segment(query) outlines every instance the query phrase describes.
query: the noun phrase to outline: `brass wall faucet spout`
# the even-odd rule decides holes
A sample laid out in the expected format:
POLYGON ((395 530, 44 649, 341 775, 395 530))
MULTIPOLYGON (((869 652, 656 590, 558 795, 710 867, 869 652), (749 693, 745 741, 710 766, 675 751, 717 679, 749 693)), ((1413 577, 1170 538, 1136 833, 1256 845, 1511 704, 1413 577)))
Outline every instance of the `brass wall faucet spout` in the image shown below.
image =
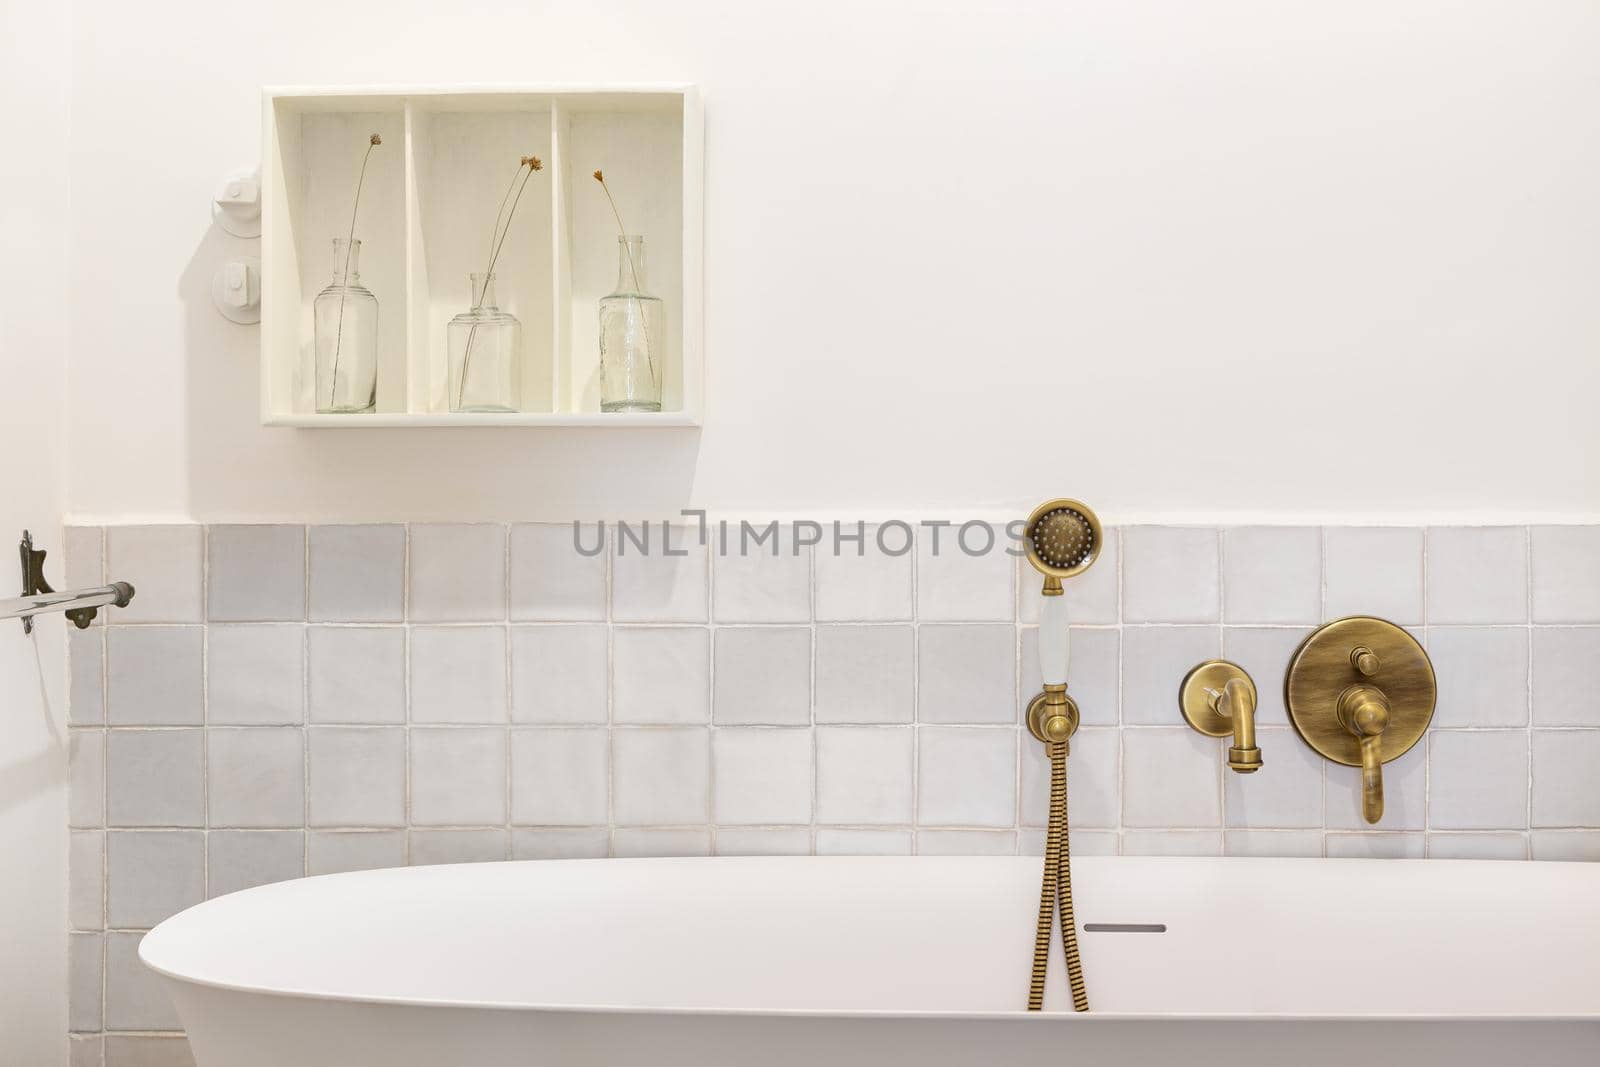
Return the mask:
POLYGON ((1255 720, 1257 692, 1252 679, 1242 667, 1226 660, 1211 660, 1199 664, 1186 675, 1180 687, 1179 702, 1184 718, 1192 728, 1208 736, 1217 737, 1232 735, 1233 743, 1228 752, 1229 767, 1239 774, 1253 773, 1263 765, 1261 753, 1256 743, 1255 720))

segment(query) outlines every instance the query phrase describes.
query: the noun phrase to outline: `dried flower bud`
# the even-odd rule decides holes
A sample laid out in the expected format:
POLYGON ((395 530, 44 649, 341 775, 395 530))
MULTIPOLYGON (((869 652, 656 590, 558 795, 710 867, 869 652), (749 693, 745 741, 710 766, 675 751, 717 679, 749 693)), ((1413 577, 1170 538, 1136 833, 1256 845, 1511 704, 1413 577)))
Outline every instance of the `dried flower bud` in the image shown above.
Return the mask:
POLYGON ((529 164, 528 164, 533 171, 537 171, 542 170, 543 165, 541 160, 536 156, 529 156, 529 164))
POLYGON ((381 145, 382 139, 378 133, 375 132, 370 135, 369 143, 374 146, 381 145))
POLYGON ((604 184, 603 172, 598 169, 593 172, 593 176, 595 180, 604 184))

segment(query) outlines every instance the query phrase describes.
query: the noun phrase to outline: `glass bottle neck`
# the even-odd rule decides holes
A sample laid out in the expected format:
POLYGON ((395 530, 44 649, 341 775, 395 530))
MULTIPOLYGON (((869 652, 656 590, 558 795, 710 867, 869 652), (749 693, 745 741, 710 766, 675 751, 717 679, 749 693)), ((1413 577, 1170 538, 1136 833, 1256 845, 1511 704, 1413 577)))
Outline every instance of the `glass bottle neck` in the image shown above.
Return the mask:
POLYGON ((492 310, 497 307, 495 292, 495 275, 491 274, 471 273, 469 277, 473 296, 473 310, 488 309, 492 310))
POLYGON ((362 242, 358 239, 352 240, 334 238, 332 243, 334 255, 333 270, 333 285, 359 285, 359 257, 362 242))
POLYGON ((616 291, 624 293, 637 293, 642 294, 646 292, 645 253, 643 235, 624 235, 618 237, 618 252, 619 258, 616 291))

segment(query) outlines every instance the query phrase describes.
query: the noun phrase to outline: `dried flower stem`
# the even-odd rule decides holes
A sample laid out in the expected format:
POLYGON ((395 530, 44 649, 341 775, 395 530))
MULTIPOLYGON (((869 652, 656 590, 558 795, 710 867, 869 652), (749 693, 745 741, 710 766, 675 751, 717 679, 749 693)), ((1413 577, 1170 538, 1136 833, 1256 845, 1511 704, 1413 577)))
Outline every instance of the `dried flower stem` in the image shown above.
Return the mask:
MULTIPOLYGON (((542 169, 542 161, 536 156, 521 157, 518 168, 502 200, 491 235, 490 255, 482 289, 473 295, 472 311, 481 310, 483 298, 493 274, 494 267, 509 231, 515 211, 526 185, 534 172, 542 169), (510 211, 506 211, 506 202, 510 200, 510 211), (511 195, 515 188, 515 198, 511 195)), ((475 322, 469 330, 463 357, 461 381, 458 389, 457 408, 463 404, 474 339, 478 327, 475 322)))
POLYGON ((630 298, 638 310, 640 323, 645 340, 645 352, 646 360, 651 376, 658 381, 653 356, 653 346, 649 333, 648 322, 643 305, 639 298, 641 287, 627 232, 614 199, 604 178, 602 170, 598 169, 593 172, 593 177, 602 186, 618 226, 633 283, 633 294, 630 298))
POLYGON ((341 289, 336 331, 336 340, 330 384, 330 410, 336 406, 338 365, 342 339, 342 320, 348 286, 349 268, 360 198, 364 183, 364 174, 373 148, 382 143, 380 135, 375 132, 369 135, 368 147, 362 160, 347 239, 345 260, 341 272, 341 289))

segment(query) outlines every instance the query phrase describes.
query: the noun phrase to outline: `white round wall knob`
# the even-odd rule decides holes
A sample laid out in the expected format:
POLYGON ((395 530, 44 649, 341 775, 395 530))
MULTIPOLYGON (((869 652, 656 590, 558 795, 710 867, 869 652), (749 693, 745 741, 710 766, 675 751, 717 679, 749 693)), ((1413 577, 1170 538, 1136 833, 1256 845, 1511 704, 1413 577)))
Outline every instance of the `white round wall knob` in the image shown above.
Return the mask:
POLYGON ((213 277, 212 295, 215 306, 227 319, 240 324, 254 324, 260 322, 260 261, 253 258, 240 258, 226 261, 213 277))
POLYGON ((250 238, 259 237, 261 232, 260 171, 252 169, 232 172, 223 179, 213 199, 213 220, 225 231, 235 236, 250 238))

